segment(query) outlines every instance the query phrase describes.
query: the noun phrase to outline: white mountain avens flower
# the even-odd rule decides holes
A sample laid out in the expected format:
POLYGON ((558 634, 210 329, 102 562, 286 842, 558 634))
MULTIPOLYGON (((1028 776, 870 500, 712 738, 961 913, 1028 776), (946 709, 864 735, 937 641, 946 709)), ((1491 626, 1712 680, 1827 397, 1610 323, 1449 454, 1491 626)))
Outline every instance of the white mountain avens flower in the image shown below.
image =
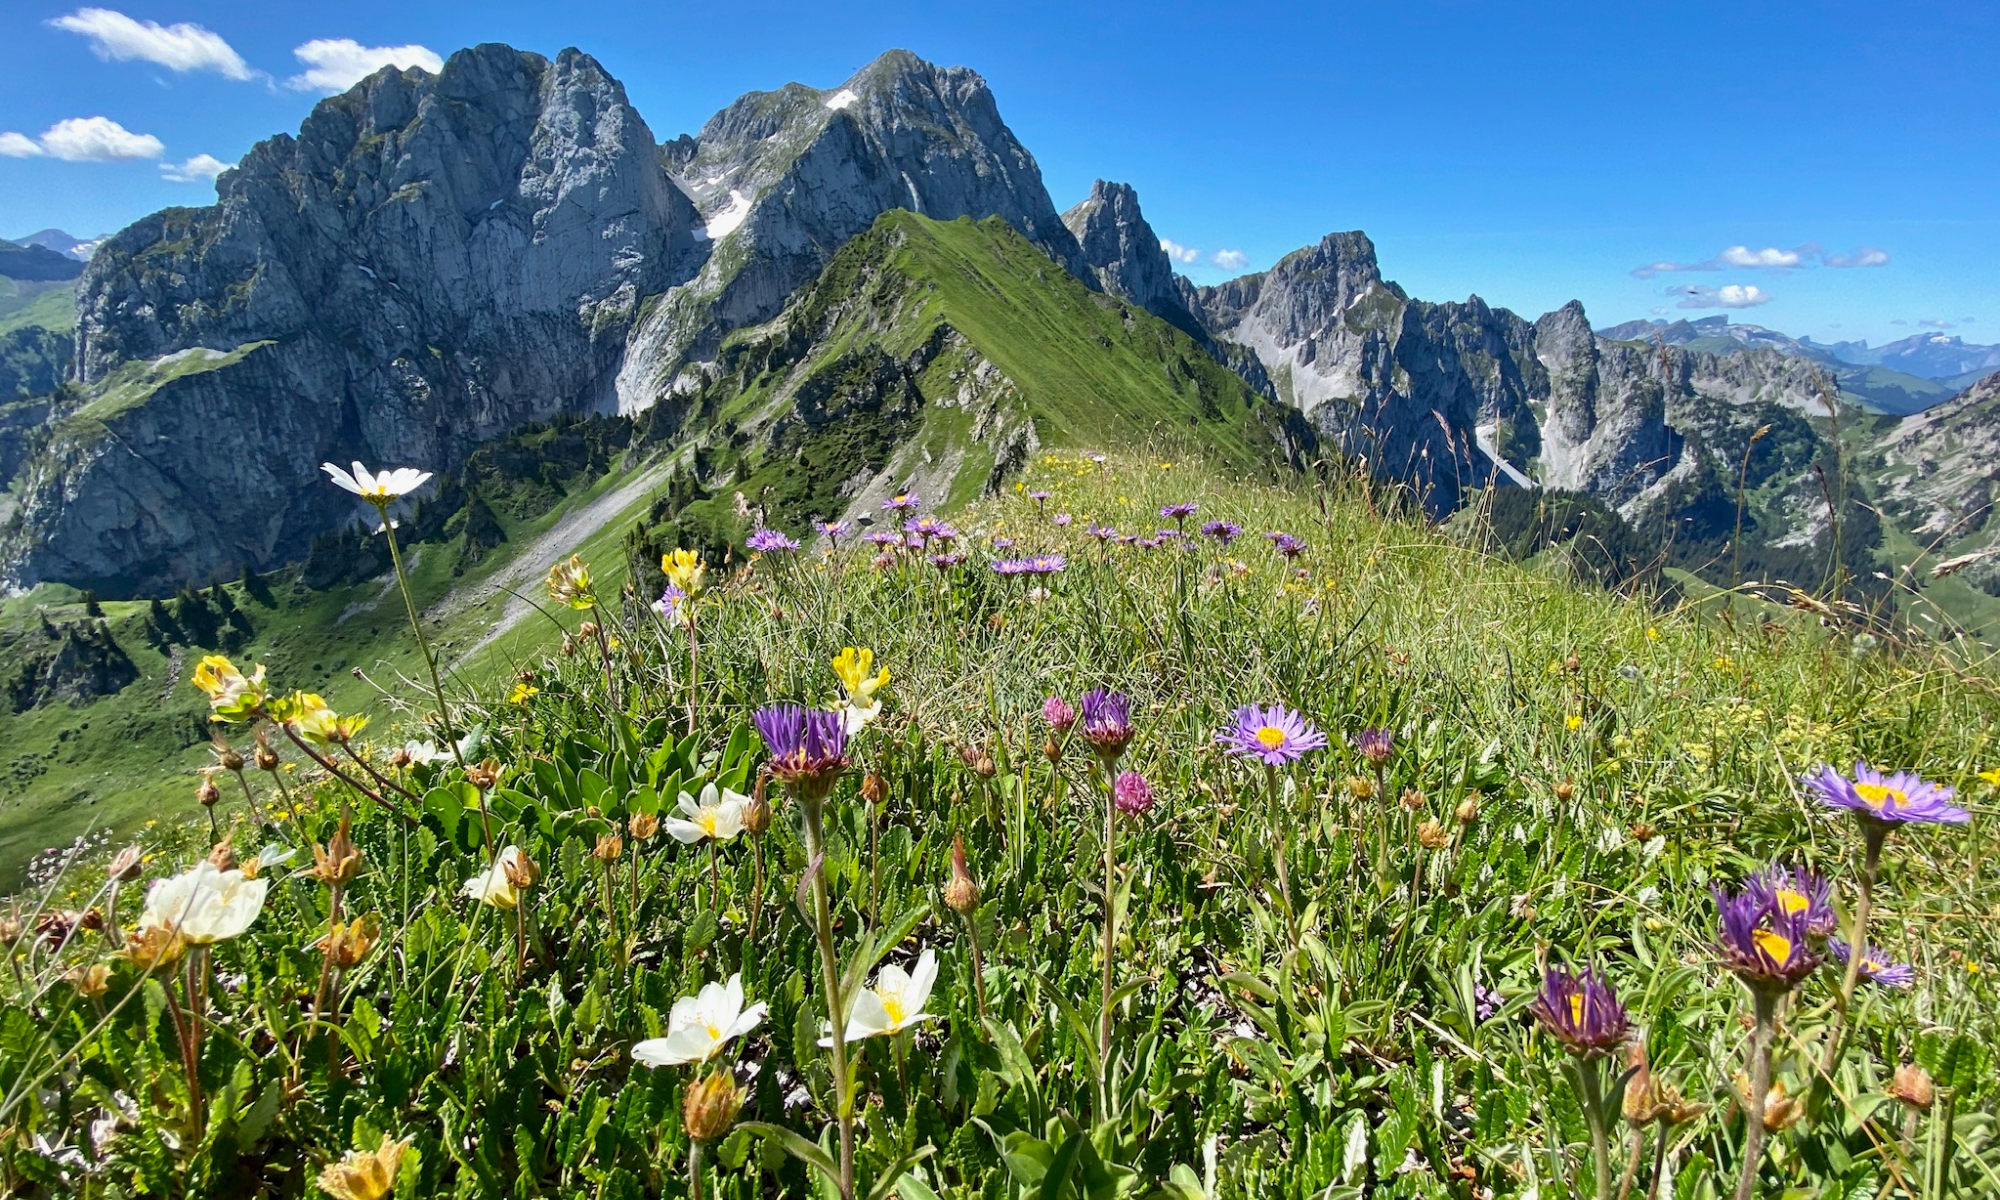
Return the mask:
POLYGON ((233 939, 243 934, 260 914, 270 882, 265 878, 247 878, 241 870, 220 870, 205 859, 183 874, 156 881, 149 890, 140 923, 141 930, 153 929, 174 933, 189 944, 200 945, 233 939))
POLYGON ((669 1015, 667 1035, 634 1044, 631 1054, 636 1061, 653 1067, 672 1066, 709 1061, 719 1054, 727 1042, 756 1028, 762 1021, 769 1005, 760 1002, 745 1008, 741 976, 738 972, 723 983, 708 982, 696 996, 678 998, 669 1015))
MULTIPOLYGON (((874 1036, 893 1035, 936 1017, 925 1009, 938 975, 934 950, 926 949, 920 956, 913 971, 906 972, 900 967, 888 964, 882 968, 873 987, 863 989, 854 996, 843 1040, 850 1043, 874 1036)), ((819 1041, 822 1046, 831 1046, 830 1034, 819 1041)))
POLYGON ((712 782, 704 786, 699 800, 684 791, 679 794, 677 807, 681 816, 669 816, 663 822, 666 832, 678 841, 689 844, 705 840, 728 841, 742 831, 744 811, 749 802, 749 797, 728 789, 720 789, 712 782))

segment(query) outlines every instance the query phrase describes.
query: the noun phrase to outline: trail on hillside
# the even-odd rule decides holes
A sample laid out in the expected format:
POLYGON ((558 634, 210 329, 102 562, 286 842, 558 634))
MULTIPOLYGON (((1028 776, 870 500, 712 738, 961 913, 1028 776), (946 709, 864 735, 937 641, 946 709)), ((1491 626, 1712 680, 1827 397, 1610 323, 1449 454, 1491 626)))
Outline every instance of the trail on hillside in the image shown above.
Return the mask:
POLYGON ((496 620, 477 642, 455 656, 447 669, 455 671, 534 610, 518 593, 537 590, 550 569, 578 545, 664 481, 675 460, 672 456, 651 464, 596 499, 566 515, 499 571, 467 588, 452 592, 425 611, 426 623, 444 623, 470 609, 483 607, 503 592, 508 597, 496 620))

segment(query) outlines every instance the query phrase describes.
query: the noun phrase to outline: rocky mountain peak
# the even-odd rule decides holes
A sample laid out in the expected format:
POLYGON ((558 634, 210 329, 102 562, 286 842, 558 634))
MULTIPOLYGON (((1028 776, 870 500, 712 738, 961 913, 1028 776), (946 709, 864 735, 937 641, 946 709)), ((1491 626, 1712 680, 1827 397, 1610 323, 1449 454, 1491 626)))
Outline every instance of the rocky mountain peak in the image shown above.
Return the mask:
POLYGON ((1184 328, 1198 328, 1184 306, 1171 265, 1157 235, 1142 214, 1137 193, 1129 184, 1094 181, 1089 197, 1061 215, 1063 223, 1077 241, 1093 282, 1106 293, 1125 299, 1184 328))

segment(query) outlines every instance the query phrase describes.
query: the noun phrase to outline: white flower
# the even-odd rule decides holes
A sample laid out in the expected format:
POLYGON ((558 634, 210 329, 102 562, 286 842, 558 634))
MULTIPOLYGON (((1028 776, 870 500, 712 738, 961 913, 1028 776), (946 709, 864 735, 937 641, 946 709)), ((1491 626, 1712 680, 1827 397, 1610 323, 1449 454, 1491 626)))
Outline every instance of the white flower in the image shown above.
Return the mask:
POLYGON ((432 765, 452 759, 451 752, 428 741, 411 741, 404 744, 403 751, 413 764, 424 765, 432 765))
POLYGON ((743 812, 750 798, 731 790, 720 790, 711 782, 703 788, 699 802, 686 791, 679 793, 678 808, 684 817, 668 816, 664 822, 665 831, 679 842, 692 844, 707 839, 726 842, 741 832, 743 825, 743 812))
POLYGON ((517 846, 509 845, 501 850, 489 868, 466 881, 463 892, 475 900, 506 910, 517 908, 519 901, 519 892, 510 876, 509 867, 518 868, 522 853, 517 846))
POLYGON ((383 506, 414 491, 432 477, 430 473, 411 468, 397 468, 372 475, 362 463, 354 461, 351 473, 330 463, 323 463, 322 468, 335 484, 378 506, 383 506))
POLYGON ((697 996, 679 998, 670 1012, 667 1036, 638 1042, 631 1048, 634 1060, 656 1068, 712 1060, 728 1041, 751 1031, 761 1023, 769 1005, 762 1002, 744 1008, 741 974, 733 974, 725 983, 708 983, 697 996))
POLYGON ((155 882, 150 888, 140 923, 141 927, 176 930, 186 942, 199 945, 232 939, 244 933, 261 912, 269 882, 266 878, 247 879, 240 870, 219 871, 211 862, 202 861, 185 873, 155 882))
MULTIPOLYGON (((848 1019, 844 1040, 850 1043, 874 1036, 896 1034, 935 1017, 924 1010, 938 975, 934 950, 925 949, 919 958, 913 972, 907 973, 899 966, 887 965, 880 970, 874 987, 862 990, 854 997, 848 1019)), ((831 1046, 829 1035, 820 1040, 821 1046, 831 1046)))

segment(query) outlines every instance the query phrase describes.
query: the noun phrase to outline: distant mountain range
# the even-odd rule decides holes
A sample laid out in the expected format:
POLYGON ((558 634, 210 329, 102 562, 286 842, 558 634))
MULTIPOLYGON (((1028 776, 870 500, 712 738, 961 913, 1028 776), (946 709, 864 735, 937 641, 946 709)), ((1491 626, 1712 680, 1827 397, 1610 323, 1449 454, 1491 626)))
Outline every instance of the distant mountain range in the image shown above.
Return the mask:
MULTIPOLYGON (((892 50, 834 88, 789 84, 733 101, 695 133, 660 142, 596 59, 486 45, 455 53, 440 72, 386 69, 318 105, 298 132, 261 141, 222 181, 215 205, 159 211, 102 242, 75 283, 75 321, 60 329, 63 387, 0 411, 0 572, 15 586, 57 580, 112 596, 155 594, 240 569, 298 562, 315 540, 354 521, 353 505, 331 488, 301 488, 322 460, 409 463, 446 474, 513 429, 572 413, 622 414, 683 456, 692 494, 753 497, 776 523, 803 530, 807 516, 862 516, 892 487, 963 499, 996 488, 1038 445, 1129 441, 1137 430, 1180 430, 1237 460, 1281 466, 1336 451, 1447 512, 1484 487, 1577 491, 1700 570, 1734 534, 1741 488, 1746 569, 1810 584, 1835 545, 1854 579, 1870 575, 1876 517, 1860 479, 1832 538, 1826 479, 1840 468, 1875 470, 1890 417, 1936 408, 1955 389, 1890 364, 1975 370, 1982 347, 1828 347, 1720 318, 1592 329, 1579 302, 1532 319, 1481 301, 1428 303, 1385 278, 1366 234, 1336 231, 1259 272, 1207 288, 1176 275, 1131 186, 1104 181, 1062 213, 979 75, 892 50), (1857 417, 1836 441, 1827 402, 1857 417)), ((1904 439, 1914 472, 1991 405, 1963 405, 1904 439)), ((1954 505, 1977 507, 1993 472, 1955 470, 1954 505)))
POLYGON ((1754 324, 1732 323, 1726 313, 1693 320, 1637 320, 1598 330, 1601 335, 1618 340, 1652 340, 1657 336, 1671 345, 1685 345, 1727 338, 1747 347, 1764 348, 1830 363, 1883 367, 1920 378, 1946 382, 1964 381, 1958 387, 2000 368, 2000 346, 1968 343, 1958 336, 1941 333, 1920 333, 1874 348, 1864 340, 1821 343, 1809 337, 1797 338, 1754 324))
POLYGON ((79 262, 87 262, 96 249, 105 239, 105 235, 90 239, 79 239, 59 229, 49 228, 21 237, 6 240, 16 245, 41 247, 79 262))

